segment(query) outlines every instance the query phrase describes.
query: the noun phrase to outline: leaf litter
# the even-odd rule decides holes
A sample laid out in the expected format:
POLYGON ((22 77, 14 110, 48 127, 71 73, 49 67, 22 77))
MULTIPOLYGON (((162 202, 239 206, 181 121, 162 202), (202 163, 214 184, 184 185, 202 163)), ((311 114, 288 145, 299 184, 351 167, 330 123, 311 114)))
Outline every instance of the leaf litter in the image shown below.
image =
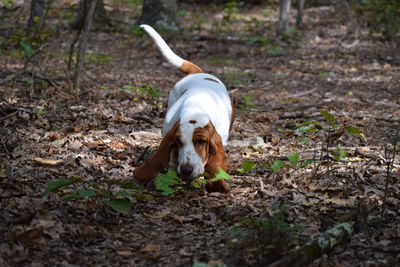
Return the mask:
MULTIPOLYGON (((149 158, 161 140, 160 130, 165 112, 164 102, 170 89, 183 75, 162 63, 157 50, 148 38, 129 37, 125 34, 106 32, 92 32, 89 49, 110 56, 109 64, 88 62, 79 104, 67 86, 41 88, 45 98, 38 98, 24 82, 18 80, 12 85, 0 84, 0 90, 10 103, 38 110, 36 114, 13 108, 7 103, 7 115, 1 117, 0 174, 1 219, 0 265, 149 265, 168 266, 201 264, 239 266, 257 262, 259 248, 242 241, 247 247, 241 252, 236 250, 242 240, 233 233, 253 234, 249 223, 246 229, 245 218, 273 217, 281 211, 288 226, 303 225, 303 236, 310 238, 321 236, 338 222, 354 218, 358 205, 367 205, 368 231, 355 233, 348 242, 335 247, 309 265, 395 265, 400 263, 399 178, 400 163, 398 155, 393 163, 392 180, 388 187, 387 210, 379 232, 374 220, 378 217, 384 196, 386 175, 385 148, 388 139, 393 138, 400 116, 399 89, 400 57, 390 45, 362 37, 358 46, 338 49, 333 55, 329 52, 345 29, 339 10, 326 17, 327 10, 312 9, 306 16, 308 23, 303 39, 284 42, 266 34, 281 47, 282 53, 275 54, 263 46, 234 41, 227 46, 224 40, 213 40, 217 32, 212 22, 222 23, 221 16, 211 17, 209 10, 202 10, 202 16, 209 16, 209 23, 201 24, 172 42, 172 46, 208 71, 218 76, 227 84, 236 103, 237 113, 229 144, 226 148, 231 191, 227 194, 215 193, 209 194, 200 189, 188 189, 166 198, 150 184, 141 192, 151 197, 136 197, 125 193, 114 202, 103 202, 96 198, 78 198, 73 201, 61 201, 63 192, 92 195, 92 191, 76 191, 72 185, 57 193, 45 194, 46 185, 61 178, 66 182, 76 178, 95 184, 105 179, 131 182, 134 168, 149 158), (322 126, 307 127, 311 121, 318 121, 322 126), (305 167, 299 169, 300 163, 311 160, 305 167), (131 210, 126 205, 121 200, 130 200, 131 210), (118 214, 109 205, 121 210, 118 214), (109 47, 110 41, 119 45, 109 47), (283 201, 285 206, 276 208, 283 201)), ((57 78, 65 75, 56 56, 45 60, 57 78)), ((183 4, 189 22, 196 24, 195 8, 183 4)), ((1 63, 3 73, 19 71, 17 65, 1 63)), ((220 36, 232 34, 245 39, 249 31, 235 29, 220 36)), ((242 16, 260 15, 258 8, 240 10, 242 16)), ((106 188, 113 193, 119 192, 119 184, 108 184, 106 188)), ((68 29, 61 29, 65 35, 62 43, 69 43, 68 29)), ((271 9, 267 18, 276 21, 277 13, 271 9)), ((50 53, 60 53, 59 47, 52 43, 50 53)), ((303 244, 297 240, 289 249, 294 249, 303 244)))

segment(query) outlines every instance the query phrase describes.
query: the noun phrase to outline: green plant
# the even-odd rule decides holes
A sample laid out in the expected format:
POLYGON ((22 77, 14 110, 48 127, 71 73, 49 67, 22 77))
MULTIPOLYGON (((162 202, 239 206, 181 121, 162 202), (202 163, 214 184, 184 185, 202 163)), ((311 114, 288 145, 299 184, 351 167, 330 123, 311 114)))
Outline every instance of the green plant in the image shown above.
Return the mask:
POLYGON ((244 41, 245 41, 245 43, 249 45, 262 44, 268 44, 269 42, 269 41, 266 37, 262 36, 249 36, 251 37, 246 37, 244 41))
POLYGON ((1 161, 0 162, 0 178, 11 177, 12 173, 12 167, 6 163, 1 161))
POLYGON ((167 196, 173 196, 175 192, 179 191, 183 191, 183 189, 181 185, 180 184, 182 183, 182 179, 177 175, 176 171, 172 170, 173 169, 168 169, 168 171, 166 174, 160 173, 157 175, 155 181, 156 189, 162 191, 162 195, 167 196))
POLYGON ((314 158, 310 159, 308 159, 300 163, 299 161, 300 157, 300 155, 298 153, 294 152, 288 156, 288 160, 290 164, 285 164, 284 161, 278 160, 276 160, 271 166, 268 162, 264 164, 264 167, 266 167, 270 170, 276 173, 281 168, 285 166, 285 167, 295 169, 300 168, 304 168, 316 160, 314 158))
POLYGON ((237 172, 243 173, 243 174, 248 172, 252 170, 252 169, 256 167, 256 163, 252 161, 246 161, 242 162, 242 168, 236 170, 239 171, 237 172))
POLYGON ((110 62, 109 56, 105 55, 102 55, 94 53, 87 53, 87 61, 89 62, 103 64, 109 64, 110 62))
POLYGON ((246 258, 246 262, 241 262, 238 264, 258 266, 266 265, 287 252, 292 247, 303 240, 300 235, 303 226, 299 224, 290 225, 286 220, 286 218, 283 213, 284 205, 284 201, 279 201, 275 204, 266 208, 267 212, 262 213, 261 215, 241 218, 241 226, 232 228, 229 244, 232 249, 232 253, 229 257, 234 257, 242 260, 246 258))
MULTIPOLYGON (((182 182, 184 181, 178 176, 176 171, 169 168, 167 174, 159 173, 156 177, 155 183, 157 190, 160 190, 164 196, 174 196, 175 193, 185 191, 182 182)), ((210 179, 206 179, 203 177, 209 177, 210 175, 206 173, 200 174, 197 178, 193 180, 191 184, 196 188, 200 188, 204 185, 209 181, 213 182, 218 181, 223 179, 228 181, 232 177, 224 171, 219 167, 218 171, 215 175, 215 178, 210 179)))
POLYGON ((255 103, 253 102, 252 97, 248 95, 244 95, 242 100, 243 102, 244 103, 239 105, 239 107, 242 109, 250 110, 255 107, 255 103))
POLYGON ((348 126, 339 124, 335 124, 335 119, 334 115, 332 115, 330 111, 322 110, 320 112, 325 118, 328 123, 328 134, 326 148, 326 152, 331 154, 337 161, 339 161, 346 156, 347 152, 346 150, 338 148, 335 150, 329 150, 329 146, 333 143, 333 140, 338 139, 339 139, 344 132, 357 135, 361 137, 365 140, 367 140, 362 132, 362 131, 352 126, 348 126), (339 129, 335 131, 338 127, 339 129))
POLYGON ((400 2, 397 0, 352 0, 356 11, 363 16, 369 25, 371 33, 380 33, 383 39, 399 39, 400 25, 400 2))
POLYGON ((224 16, 224 20, 227 22, 231 22, 234 20, 238 19, 239 7, 243 5, 245 3, 241 1, 231 0, 229 0, 226 5, 226 9, 225 7, 224 12, 226 15, 224 16))
POLYGON ((236 85, 242 85, 245 83, 249 83, 252 81, 250 77, 248 77, 248 74, 244 72, 231 73, 227 72, 223 74, 225 75, 224 76, 230 80, 236 85))
POLYGON ((161 95, 160 93, 155 90, 153 86, 147 83, 142 82, 141 85, 142 86, 125 85, 121 88, 124 90, 128 90, 134 92, 139 92, 144 93, 152 97, 160 97, 161 95))
POLYGON ((131 209, 132 205, 128 198, 133 197, 139 200, 148 200, 152 198, 148 195, 143 195, 138 193, 142 188, 129 181, 128 182, 124 182, 116 180, 102 180, 98 182, 89 182, 81 178, 69 179, 61 177, 56 181, 48 183, 44 194, 48 195, 72 185, 81 184, 85 186, 85 188, 77 188, 71 193, 60 192, 61 196, 61 200, 66 201, 87 198, 101 199, 106 205, 118 212, 123 213, 128 213, 131 209), (110 188, 116 186, 123 189, 116 192, 110 188), (135 190, 131 192, 126 190, 135 190))
POLYGON ((282 40, 287 42, 289 43, 295 40, 302 38, 302 34, 296 29, 292 27, 289 27, 288 29, 281 37, 282 40))

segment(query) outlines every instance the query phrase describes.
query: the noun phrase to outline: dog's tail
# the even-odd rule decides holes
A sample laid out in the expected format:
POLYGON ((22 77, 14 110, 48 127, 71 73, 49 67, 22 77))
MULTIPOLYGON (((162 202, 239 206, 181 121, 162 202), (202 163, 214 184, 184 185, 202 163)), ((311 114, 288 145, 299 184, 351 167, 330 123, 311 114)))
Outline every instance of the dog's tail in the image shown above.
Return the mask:
POLYGON ((185 73, 190 74, 197 73, 201 73, 203 72, 201 68, 194 64, 190 62, 183 59, 174 53, 162 38, 152 27, 148 25, 143 24, 139 26, 141 27, 140 28, 146 31, 153 40, 160 50, 165 59, 180 70, 185 73))

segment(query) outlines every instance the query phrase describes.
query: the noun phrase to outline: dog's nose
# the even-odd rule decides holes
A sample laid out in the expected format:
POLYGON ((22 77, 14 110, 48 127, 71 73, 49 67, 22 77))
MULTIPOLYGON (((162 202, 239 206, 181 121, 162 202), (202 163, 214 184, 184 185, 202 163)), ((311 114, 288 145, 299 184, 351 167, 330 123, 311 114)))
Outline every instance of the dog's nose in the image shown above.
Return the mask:
POLYGON ((181 173, 185 176, 190 176, 192 174, 193 170, 193 166, 189 164, 184 164, 186 165, 181 165, 180 169, 181 173))

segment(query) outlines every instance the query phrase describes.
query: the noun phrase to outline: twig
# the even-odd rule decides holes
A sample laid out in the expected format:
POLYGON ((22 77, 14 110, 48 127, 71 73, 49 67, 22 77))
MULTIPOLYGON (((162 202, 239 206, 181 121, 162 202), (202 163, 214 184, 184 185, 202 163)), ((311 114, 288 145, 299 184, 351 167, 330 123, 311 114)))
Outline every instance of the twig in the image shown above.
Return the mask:
MULTIPOLYGON (((84 57, 86 50, 88 37, 90 30, 96 5, 97 0, 90 0, 90 4, 88 9, 85 13, 85 18, 81 37, 79 38, 77 56, 77 62, 76 62, 74 75, 73 86, 76 91, 76 96, 78 96, 79 88, 79 80, 81 72, 82 72, 84 57)), ((85 1, 85 6, 87 0, 83 0, 85 1)))
POLYGON ((393 153, 390 158, 389 152, 386 146, 385 149, 385 156, 387 167, 386 175, 386 179, 384 195, 381 212, 380 215, 380 219, 378 229, 377 233, 378 232, 380 232, 383 219, 386 210, 386 206, 388 190, 389 183, 391 178, 391 174, 397 150, 397 143, 399 138, 400 126, 400 120, 398 126, 394 139, 393 149, 393 153))

